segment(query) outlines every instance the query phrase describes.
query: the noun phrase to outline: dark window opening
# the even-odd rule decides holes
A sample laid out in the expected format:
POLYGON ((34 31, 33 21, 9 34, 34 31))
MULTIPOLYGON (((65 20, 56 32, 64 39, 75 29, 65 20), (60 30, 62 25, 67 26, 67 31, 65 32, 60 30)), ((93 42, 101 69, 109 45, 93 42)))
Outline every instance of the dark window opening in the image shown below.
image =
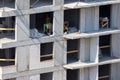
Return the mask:
POLYGON ((8 66, 15 65, 15 48, 12 48, 8 49, 0 49, 0 66, 8 66))
POLYGON ((3 7, 10 8, 15 8, 15 0, 0 0, 0 8, 5 8, 3 7))
POLYGON ((31 31, 30 34, 31 32, 31 37, 34 38, 45 36, 54 34, 53 33, 53 12, 46 12, 48 13, 44 13, 34 14, 30 16, 30 27, 31 31))
POLYGON ((40 74, 40 80, 53 80, 53 73, 51 72, 49 73, 40 74))
POLYGON ((50 43, 45 43, 41 44, 41 50, 40 59, 41 61, 52 60, 53 58, 53 43, 52 42, 50 43))
POLYGON ((44 6, 52 5, 53 4, 53 0, 30 0, 30 8, 34 8, 44 6))
POLYGON ((64 0, 65 5, 66 4, 75 2, 84 1, 82 0, 64 0))
POLYGON ((110 46, 111 42, 111 38, 110 40, 111 36, 110 35, 106 35, 104 36, 100 36, 99 39, 99 58, 104 57, 110 57, 111 55, 110 46))
POLYGON ((67 80, 78 80, 78 75, 79 77, 78 72, 80 70, 75 69, 77 70, 67 70, 67 80))
POLYGON ((99 80, 110 80, 110 64, 106 64, 108 65, 103 65, 99 66, 99 80))
POLYGON ((80 11, 81 10, 77 9, 72 10, 74 9, 70 10, 65 10, 64 13, 64 29, 63 27, 64 31, 63 29, 64 33, 72 33, 80 31, 79 30, 79 20, 80 16, 79 18, 80 12, 80 11))
POLYGON ((111 6, 110 5, 106 5, 104 6, 100 6, 99 13, 100 20, 99 23, 99 28, 102 29, 110 28, 110 24, 111 14, 110 15, 111 11, 111 6))
POLYGON ((78 61, 79 47, 79 40, 75 39, 77 40, 68 40, 67 43, 67 63, 75 62, 78 61))
POLYGON ((7 80, 17 80, 14 78, 10 79, 4 79, 7 80))
POLYGON ((15 38, 15 17, 6 17, 4 18, 0 18, 0 36, 1 38, 9 36, 11 36, 11 38, 15 38))

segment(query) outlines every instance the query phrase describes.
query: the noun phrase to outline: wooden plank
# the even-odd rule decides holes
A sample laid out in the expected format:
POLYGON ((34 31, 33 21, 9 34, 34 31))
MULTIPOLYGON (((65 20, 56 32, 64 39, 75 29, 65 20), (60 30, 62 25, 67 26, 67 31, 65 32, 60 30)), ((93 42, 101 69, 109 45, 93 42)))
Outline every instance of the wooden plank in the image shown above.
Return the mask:
MULTIPOLYGON (((41 58, 46 57, 50 57, 54 55, 51 53, 50 54, 46 54, 39 57, 41 58)), ((80 51, 78 50, 71 50, 73 51, 68 51, 67 54, 78 52, 80 51)))
POLYGON ((50 57, 54 55, 52 54, 48 54, 40 56, 41 58, 46 57, 50 57))
POLYGON ((48 60, 44 60, 40 62, 50 62, 54 60, 52 59, 48 60))
POLYGON ((105 75, 107 76, 100 76, 99 79, 109 78, 109 75, 105 75))
POLYGON ((0 28, 0 30, 15 30, 15 28, 0 28))
POLYGON ((98 47, 100 48, 109 48, 110 46, 111 45, 107 45, 103 46, 98 47))
POLYGON ((71 50, 73 51, 68 51, 67 54, 69 54, 79 52, 79 50, 71 50))
POLYGON ((15 61, 15 59, 0 59, 0 61, 15 61))
MULTIPOLYGON (((41 55, 40 58, 47 57, 52 57, 54 55, 51 53, 49 54, 41 55)), ((68 51, 67 54, 78 52, 80 51, 78 50, 71 50, 73 51, 68 51)))

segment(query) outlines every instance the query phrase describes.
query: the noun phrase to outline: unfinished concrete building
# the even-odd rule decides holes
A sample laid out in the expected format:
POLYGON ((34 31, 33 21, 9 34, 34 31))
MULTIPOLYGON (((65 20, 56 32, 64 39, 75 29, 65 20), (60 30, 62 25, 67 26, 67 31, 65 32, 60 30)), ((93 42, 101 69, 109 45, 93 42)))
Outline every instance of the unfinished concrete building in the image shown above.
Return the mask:
POLYGON ((120 41, 120 0, 0 0, 0 80, 120 80, 120 41))

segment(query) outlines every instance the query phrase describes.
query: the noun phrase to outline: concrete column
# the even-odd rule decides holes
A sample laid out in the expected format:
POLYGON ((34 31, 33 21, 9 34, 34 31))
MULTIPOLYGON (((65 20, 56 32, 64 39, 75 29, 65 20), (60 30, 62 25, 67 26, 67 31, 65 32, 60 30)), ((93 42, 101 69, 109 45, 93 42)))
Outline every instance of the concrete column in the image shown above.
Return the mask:
MULTIPOLYGON (((111 26, 112 28, 116 28, 120 29, 120 14, 119 16, 120 10, 120 4, 113 4, 111 7, 111 26)), ((112 56, 114 56, 120 58, 120 50, 119 52, 120 48, 120 41, 119 43, 120 38, 120 34, 112 34, 111 41, 111 46, 112 44, 111 51, 112 56)), ((120 69, 120 63, 114 63, 116 64, 111 64, 111 80, 119 80, 120 78, 119 74, 120 70, 119 67, 120 69)))
MULTIPOLYGON (((89 8, 81 9, 80 14, 80 31, 83 32, 97 30, 99 29, 99 7, 93 7, 89 8)), ((98 49, 99 42, 99 38, 97 37, 92 37, 94 38, 84 39, 80 39, 80 56, 79 54, 80 61, 84 62, 87 61, 92 61, 97 63, 98 61, 98 57, 99 47, 98 49)), ((98 80, 98 68, 96 65, 95 67, 87 68, 80 69, 79 73, 80 75, 79 80, 98 80)))
POLYGON ((30 0, 16 0, 15 7, 17 9, 21 10, 25 9, 29 9, 30 5, 30 0))
POLYGON ((120 40, 119 42, 120 38, 120 34, 112 34, 111 41, 111 55, 116 57, 120 58, 120 50, 119 52, 120 48, 120 40))
POLYGON ((96 67, 90 67, 89 70, 89 75, 90 79, 87 80, 98 80, 98 66, 94 66, 96 67))
POLYGON ((99 23, 99 14, 98 10, 99 12, 99 7, 93 7, 89 8, 86 8, 85 15, 85 28, 86 26, 85 30, 88 31, 92 31, 98 29, 99 23))
POLYGON ((120 10, 120 4, 112 4, 111 7, 111 26, 112 28, 116 28, 120 29, 120 14, 119 16, 120 10))
POLYGON ((98 63, 99 55, 99 37, 94 37, 90 38, 90 61, 92 61, 96 63, 98 63))
MULTIPOLYGON (((29 68, 29 60, 28 62, 29 58, 29 46, 26 46, 22 47, 17 47, 16 50, 16 56, 17 56, 16 60, 16 64, 15 65, 17 66, 17 70, 18 72, 21 71, 27 71, 29 68)), ((23 80, 22 78, 21 80, 23 80)))
MULTIPOLYGON (((98 43, 99 39, 98 37, 93 37, 95 38, 87 39, 81 39, 80 42, 80 54, 79 58, 80 56, 80 61, 84 61, 82 62, 88 61, 92 61, 96 63, 98 62, 98 49, 99 51, 98 47, 99 41, 98 43)), ((98 80, 98 67, 96 66, 94 67, 88 68, 84 68, 80 69, 79 73, 80 77, 79 75, 79 80, 98 80)))
MULTIPOLYGON (((18 40, 24 40, 29 38, 29 23, 30 19, 29 21, 29 15, 23 15, 21 16, 17 16, 16 19, 16 24, 15 28, 16 26, 15 33, 15 39, 18 40)), ((15 6, 17 10, 20 10, 29 9, 30 4, 30 0, 16 0, 15 6)), ((21 12, 20 12, 21 14, 23 13, 21 12)))
MULTIPOLYGON (((119 43, 120 38, 120 34, 113 34, 111 38, 111 56, 117 57, 120 58, 120 50, 119 52, 120 48, 120 41, 119 43)), ((120 70, 120 63, 114 63, 116 64, 111 64, 111 80, 119 80, 120 78, 119 74, 120 70)))
MULTIPOLYGON (((111 7, 111 26, 112 28, 116 28, 120 29, 120 14, 119 16, 120 10, 120 4, 113 4, 111 7)), ((112 34, 111 41, 111 46, 112 44, 111 49, 111 53, 112 55, 110 56, 114 56, 120 58, 120 50, 119 52, 120 48, 120 44, 119 39, 120 41, 120 34, 112 34)), ((120 70, 120 63, 114 63, 116 64, 111 64, 111 80, 119 80, 120 78, 119 74, 120 70)))
MULTIPOLYGON (((88 42, 88 45, 87 46, 89 46, 89 41, 87 41, 87 39, 80 39, 80 53, 79 53, 79 59, 82 62, 83 61, 84 62, 86 59, 87 56, 89 56, 89 48, 86 50, 86 41, 88 42), (87 52, 86 51, 87 51, 87 52), (87 54, 88 53, 88 54, 87 54)), ((85 32, 87 30, 85 28, 86 26, 85 24, 86 24, 86 19, 85 18, 86 18, 86 14, 85 13, 86 13, 86 9, 85 8, 80 9, 80 31, 82 33, 82 32, 85 32)), ((88 80, 88 79, 86 79, 88 75, 85 75, 88 74, 88 71, 85 71, 85 69, 83 68, 79 70, 78 74, 80 75, 78 76, 78 80, 88 80)))
POLYGON ((89 61, 90 59, 90 39, 86 38, 87 39, 80 39, 80 52, 79 57, 80 61, 85 62, 85 61, 89 61))
POLYGON ((30 76, 30 80, 40 80, 40 75, 32 75, 34 76, 30 76))
POLYGON ((82 32, 89 31, 98 30, 99 28, 99 7, 92 7, 90 8, 84 8, 80 9, 80 31, 82 32))
POLYGON ((31 45, 30 48, 30 55, 29 53, 30 57, 29 62, 29 66, 30 70, 37 69, 39 69, 40 59, 40 44, 35 44, 37 45, 31 45))
POLYGON ((53 80, 66 80, 66 70, 62 69, 64 70, 58 71, 54 71, 53 74, 53 80))
POLYGON ((64 4, 64 0, 53 0, 53 5, 59 5, 64 4))
POLYGON ((53 49, 54 53, 53 51, 54 57, 54 61, 55 65, 62 65, 67 63, 67 58, 66 60, 67 56, 67 53, 66 55, 67 49, 67 41, 58 41, 54 42, 54 48, 53 49))
POLYGON ((83 8, 81 9, 80 10, 80 29, 79 27, 80 31, 81 32, 85 32, 85 9, 83 8))
MULTIPOLYGON (((99 37, 92 37, 90 40, 90 61, 95 62, 93 63, 98 63, 99 55, 99 37)), ((94 66, 96 67, 91 67, 89 68, 90 74, 89 73, 90 77, 90 80, 98 80, 98 66, 94 66)))
POLYGON ((89 69, 87 68, 81 68, 79 71, 79 73, 78 80, 89 80, 89 69))
POLYGON ((63 11, 56 11, 54 12, 53 21, 53 35, 59 36, 57 35, 63 35, 63 11))
MULTIPOLYGON (((80 47, 79 60, 82 62, 89 61, 90 59, 90 46, 89 48, 90 44, 90 39, 80 39, 80 47)), ((79 78, 77 79, 82 80, 89 80, 89 69, 87 68, 81 68, 79 71, 79 77, 78 75, 79 78)))
POLYGON ((15 38, 17 41, 22 40, 30 39, 29 38, 29 30, 30 32, 29 28, 29 24, 30 26, 29 21, 29 15, 23 15, 21 16, 17 16, 16 19, 16 25, 15 34, 15 38))
MULTIPOLYGON (((120 23, 119 20, 120 22, 120 14, 119 16, 120 10, 120 5, 118 4, 113 4, 111 7, 111 26, 112 28, 116 28, 120 29, 120 25, 119 27, 120 23)), ((112 51, 111 52, 112 56, 114 56, 120 58, 120 50, 119 52, 120 48, 120 43, 119 42, 120 38, 120 34, 113 34, 111 38, 111 42, 112 40, 111 45, 112 45, 111 49, 112 51)), ((120 63, 114 63, 116 64, 111 64, 111 80, 119 80, 120 78, 119 74, 120 68, 119 70, 120 64, 120 63)))

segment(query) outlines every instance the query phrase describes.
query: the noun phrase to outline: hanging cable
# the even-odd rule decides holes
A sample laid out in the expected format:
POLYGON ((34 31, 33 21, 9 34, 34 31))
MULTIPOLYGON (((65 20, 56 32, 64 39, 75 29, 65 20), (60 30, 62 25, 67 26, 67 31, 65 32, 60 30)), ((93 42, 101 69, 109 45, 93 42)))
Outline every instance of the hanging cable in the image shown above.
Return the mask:
POLYGON ((40 1, 38 0, 37 0, 29 7, 32 7, 40 1))
POLYGON ((5 8, 4 10, 5 6, 5 1, 3 0, 3 11, 5 11, 5 8))

